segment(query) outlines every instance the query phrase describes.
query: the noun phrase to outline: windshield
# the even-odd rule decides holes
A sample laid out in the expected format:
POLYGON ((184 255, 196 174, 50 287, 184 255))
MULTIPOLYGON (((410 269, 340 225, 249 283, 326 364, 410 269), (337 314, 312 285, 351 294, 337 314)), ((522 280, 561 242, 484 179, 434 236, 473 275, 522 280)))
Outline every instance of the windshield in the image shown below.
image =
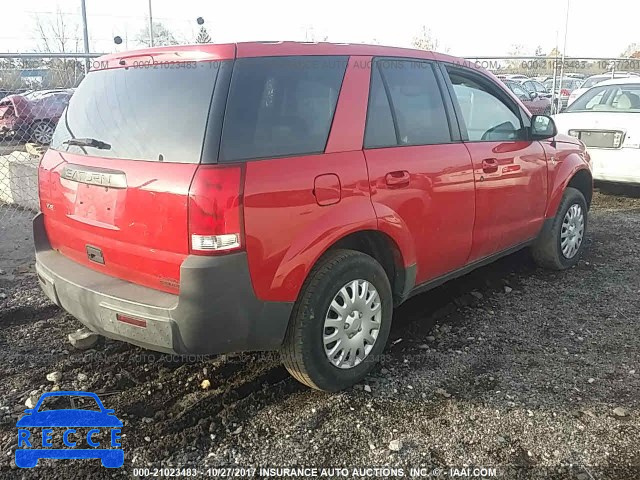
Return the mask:
POLYGON ((636 84, 608 85, 594 87, 581 96, 565 110, 566 112, 589 111, 620 112, 640 112, 640 83, 636 84))
POLYGON ((597 77, 592 77, 588 78, 582 86, 582 88, 590 88, 598 84, 599 83, 611 78, 612 77, 607 77, 599 76, 597 77))
POLYGON ((210 106, 218 71, 223 62, 204 62, 197 68, 170 68, 142 67, 109 69, 90 72, 81 83, 71 98, 67 110, 58 123, 51 144, 52 149, 82 155, 138 160, 184 163, 199 163, 210 106), (99 149, 94 147, 69 145, 64 143, 73 138, 94 139, 110 145, 110 149, 99 149))
POLYGON ((77 409, 95 411, 102 411, 93 397, 76 395, 76 396, 69 395, 59 396, 55 395, 53 396, 49 396, 43 399, 43 401, 38 409, 38 412, 66 409, 77 409))

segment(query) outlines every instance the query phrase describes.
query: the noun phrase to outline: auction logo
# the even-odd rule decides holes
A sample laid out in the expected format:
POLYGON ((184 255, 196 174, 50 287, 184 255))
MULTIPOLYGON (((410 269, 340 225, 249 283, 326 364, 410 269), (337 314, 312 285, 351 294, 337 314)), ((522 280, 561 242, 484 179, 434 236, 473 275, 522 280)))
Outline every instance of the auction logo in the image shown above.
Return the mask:
POLYGON ((59 459, 100 459, 104 467, 111 468, 123 467, 124 455, 120 442, 120 430, 123 424, 114 414, 114 410, 105 408, 96 394, 82 391, 57 391, 45 393, 39 398, 34 408, 25 410, 25 415, 18 420, 18 447, 15 453, 15 464, 21 468, 31 468, 36 466, 40 458, 59 459), (68 399, 72 408, 63 408, 47 409, 42 403, 46 401, 47 405, 68 399), (54 436, 58 441, 61 433, 61 443, 66 448, 54 448, 54 436), (88 448, 76 448, 76 444, 85 440, 88 448), (83 435, 75 429, 89 430, 83 435), (81 408, 75 408, 77 402, 81 408))

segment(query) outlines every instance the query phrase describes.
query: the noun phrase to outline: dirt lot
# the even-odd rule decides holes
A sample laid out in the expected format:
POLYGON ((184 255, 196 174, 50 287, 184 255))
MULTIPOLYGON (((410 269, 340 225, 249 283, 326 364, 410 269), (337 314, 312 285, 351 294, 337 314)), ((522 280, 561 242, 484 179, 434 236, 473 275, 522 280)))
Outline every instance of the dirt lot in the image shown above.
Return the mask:
MULTIPOLYGON (((40 292, 33 270, 28 214, 5 216, 0 227, 0 394, 0 478, 96 478, 131 477, 134 467, 170 465, 250 467, 323 466, 351 468, 372 466, 402 468, 406 477, 410 468, 442 468, 441 477, 453 476, 449 468, 495 467, 500 478, 616 479, 629 480, 640 478, 640 340, 638 318, 640 307, 640 198, 599 193, 595 196, 586 253, 578 266, 566 272, 552 273, 535 268, 525 250, 408 302, 395 313, 392 337, 384 360, 365 383, 343 393, 331 395, 309 390, 289 378, 274 355, 250 354, 188 361, 150 352, 115 341, 101 340, 92 351, 77 351, 67 341, 67 335, 81 325, 48 302, 40 292), (103 402, 124 420, 122 444, 125 452, 124 470, 105 470, 97 460, 42 462, 32 471, 21 471, 12 462, 17 441, 15 424, 28 396, 52 389, 45 376, 52 371, 62 372, 61 389, 99 392, 103 402), (400 451, 389 450, 391 440, 401 440, 400 451), (207 390, 200 387, 204 379, 211 383, 207 390)), ((379 477, 394 475, 379 470, 379 477)))

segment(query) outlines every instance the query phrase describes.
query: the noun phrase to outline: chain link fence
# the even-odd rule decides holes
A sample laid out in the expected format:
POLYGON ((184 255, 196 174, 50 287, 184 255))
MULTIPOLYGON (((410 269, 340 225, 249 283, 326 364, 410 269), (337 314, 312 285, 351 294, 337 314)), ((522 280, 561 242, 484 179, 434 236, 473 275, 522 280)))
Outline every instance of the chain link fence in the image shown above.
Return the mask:
POLYGON ((37 184, 37 168, 41 156, 52 138, 55 127, 75 89, 83 78, 92 58, 99 55, 69 54, 0 54, 0 228, 8 217, 20 210, 38 211, 39 207, 37 184))
MULTIPOLYGON (((40 158, 50 141, 56 125, 69 101, 97 54, 0 54, 0 228, 4 219, 21 209, 38 210, 37 169, 40 158)), ((640 59, 628 58, 566 58, 538 56, 534 57, 497 57, 480 56, 466 58, 463 62, 469 66, 483 67, 500 77, 514 93, 519 96, 533 114, 552 114, 562 110, 582 91, 607 78, 640 74, 640 59)))

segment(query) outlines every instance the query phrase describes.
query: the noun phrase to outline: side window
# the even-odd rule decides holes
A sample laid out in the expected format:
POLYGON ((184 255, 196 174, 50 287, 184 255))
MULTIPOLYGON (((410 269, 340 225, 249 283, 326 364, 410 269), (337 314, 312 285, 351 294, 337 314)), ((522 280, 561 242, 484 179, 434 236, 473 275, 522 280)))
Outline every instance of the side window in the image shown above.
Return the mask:
POLYGON ((521 118, 512 111, 505 103, 486 88, 470 76, 454 72, 449 72, 455 95, 460 106, 470 141, 511 141, 520 139, 524 131, 521 118))
POLYGON ((535 90, 539 93, 546 93, 547 91, 547 90, 544 85, 543 85, 540 83, 534 82, 535 90))
POLYGON ((373 67, 367 116, 364 143, 364 148, 379 148, 393 146, 397 146, 397 139, 391 109, 379 69, 374 65, 373 67))
POLYGON ((518 84, 514 82, 515 83, 509 83, 508 85, 509 87, 515 95, 519 97, 520 99, 529 100, 529 96, 526 90, 518 84))
POLYGON ((433 67, 430 63, 410 60, 378 60, 375 64, 380 71, 382 80, 386 83, 389 94, 389 101, 396 124, 397 140, 398 145, 423 145, 447 143, 451 143, 451 135, 443 101, 436 79, 433 67))
POLYGON ((226 108, 220 151, 220 161, 228 161, 319 153, 324 151, 330 130, 337 101, 347 65, 347 57, 335 57, 319 56, 299 57, 284 57, 244 58, 236 60, 226 108))

